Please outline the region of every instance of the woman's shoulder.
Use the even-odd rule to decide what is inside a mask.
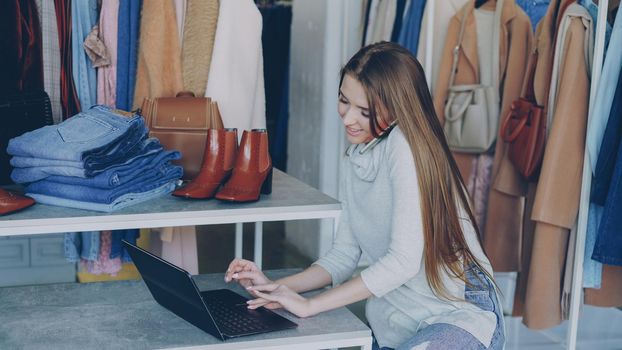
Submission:
[[[407,156],[412,158],[412,152],[408,141],[399,126],[395,126],[391,131],[388,136],[386,142],[385,152],[389,158],[401,158]]]

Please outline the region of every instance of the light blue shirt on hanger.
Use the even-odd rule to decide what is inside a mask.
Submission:
[[[589,155],[589,159],[592,173],[595,169],[601,144],[609,116],[621,68],[622,56],[622,28],[621,11],[618,11],[613,29],[607,22],[605,37],[605,57],[601,76],[598,84],[597,91],[593,105],[593,110],[588,120],[586,151]],[[596,203],[590,203],[588,214],[588,220],[586,238],[583,287],[588,288],[600,288],[602,277],[602,264],[591,259],[596,241],[596,237],[604,208]],[[599,8],[590,0],[581,0],[580,4],[588,9],[595,22]]]

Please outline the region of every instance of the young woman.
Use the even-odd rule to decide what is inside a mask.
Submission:
[[[492,278],[491,266],[481,247],[464,186],[445,140],[442,129],[435,113],[422,68],[413,55],[397,44],[383,42],[362,48],[341,71],[338,111],[351,144],[344,158],[345,166],[341,186],[343,213],[332,249],[303,272],[272,282],[250,261],[239,259],[232,261],[225,276],[227,282],[237,280],[257,299],[249,301],[249,307],[284,308],[301,318],[367,299],[366,315],[374,335],[374,348],[425,349],[502,349],[505,340],[502,312]],[[299,293],[323,287],[331,283],[336,287],[311,298],[302,297]],[[362,253],[372,263],[357,276],[352,277]]]

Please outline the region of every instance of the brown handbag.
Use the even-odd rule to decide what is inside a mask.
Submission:
[[[523,92],[522,97],[512,103],[509,113],[502,126],[501,135],[504,141],[508,143],[508,155],[510,160],[519,173],[527,180],[535,180],[538,176],[543,157],[546,138],[546,121],[543,106],[538,105],[535,98],[533,87],[537,57],[537,51],[532,54],[528,82],[523,88]]]
[[[150,131],[148,135],[159,139],[164,148],[177,150],[181,152],[182,158],[175,162],[183,167],[184,173],[183,180],[193,179],[199,172],[203,159],[208,129],[223,129],[222,119],[216,102],[207,97],[194,97],[193,92],[179,92],[176,97],[145,98],[141,107],[143,116]]]

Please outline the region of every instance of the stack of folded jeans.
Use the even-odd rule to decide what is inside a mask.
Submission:
[[[171,165],[170,160],[180,159],[181,155],[176,151],[165,151],[157,139],[147,137],[147,130],[143,118],[139,115],[125,116],[105,106],[95,106],[76,115],[57,125],[47,126],[24,134],[9,141],[7,152],[12,155],[11,164],[14,168],[10,176],[14,182],[27,184],[26,193],[40,203],[92,210],[109,212],[154,198],[172,192],[182,175],[182,167]]]

